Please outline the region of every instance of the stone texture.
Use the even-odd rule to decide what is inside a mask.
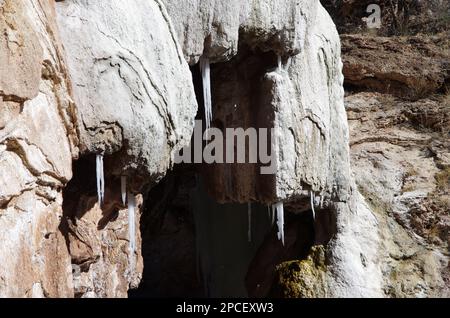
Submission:
[[[281,55],[292,55],[298,53],[302,50],[308,29],[313,23],[318,5],[318,1],[294,0],[296,1],[270,0],[250,1],[233,0],[229,1],[197,0],[178,1],[174,0],[163,0],[172,19],[186,58],[190,65],[197,63],[201,56],[205,56],[216,62],[228,60],[237,54],[240,42],[244,41],[253,48],[257,47],[264,51],[274,51]]]
[[[448,242],[449,224],[448,214],[449,186],[444,165],[440,164],[439,159],[448,156],[449,148],[447,135],[450,127],[446,119],[449,105],[447,97],[438,97],[412,102],[405,101],[388,95],[369,93],[360,93],[346,97],[351,134],[351,148],[354,174],[358,187],[367,199],[370,207],[377,217],[381,248],[379,254],[383,275],[383,289],[386,296],[395,297],[448,297],[450,284],[444,280],[448,275]],[[439,186],[439,176],[442,176],[442,187]],[[424,119],[429,111],[431,120]],[[438,123],[432,118],[440,118]]]
[[[59,229],[62,213],[62,188],[72,176],[72,159],[77,156],[77,136],[74,124],[74,106],[70,97],[70,90],[55,22],[55,15],[50,1],[0,1],[0,31],[0,205],[0,297],[72,297],[73,293],[70,260],[65,240]]]
[[[188,142],[192,132],[194,119],[197,107],[189,68],[184,60],[164,6],[158,1],[139,0],[131,3],[117,0],[105,2],[80,0],[70,0],[57,3],[58,21],[67,55],[71,78],[73,82],[74,96],[79,112],[78,118],[81,142],[80,147],[83,153],[104,153],[113,156],[114,163],[108,173],[116,176],[128,175],[131,182],[135,181],[134,190],[139,191],[143,184],[161,177],[171,167],[174,153]]]
[[[344,72],[346,84],[362,90],[367,89],[416,100],[436,92],[442,88],[449,75],[450,56],[448,50],[442,49],[442,45],[448,42],[448,34],[444,32],[441,36],[429,37],[419,36],[406,38],[398,37],[389,38],[360,35],[346,35],[342,36]]]
[[[233,34],[228,14],[233,17],[241,16],[239,37],[228,43],[226,54],[206,50],[204,55],[215,61],[226,61],[233,54],[238,54],[228,62],[213,64],[212,71],[213,110],[213,124],[225,134],[225,128],[277,128],[274,150],[277,171],[275,175],[260,175],[260,164],[218,164],[205,167],[204,175],[212,196],[220,202],[244,202],[254,201],[270,204],[282,200],[300,206],[300,211],[309,209],[309,190],[330,200],[343,201],[348,197],[350,178],[347,130],[343,96],[339,37],[328,14],[318,2],[293,1],[283,5],[276,1],[270,3],[262,1],[250,5],[243,1],[240,7],[220,8],[222,15],[217,16],[218,22],[213,25],[226,34]],[[194,64],[203,53],[200,43],[205,43],[205,36],[187,40],[185,35],[198,24],[207,29],[206,35],[212,32],[202,15],[193,1],[184,2],[186,6],[182,11],[170,1],[166,1],[173,18],[177,23],[178,34],[188,61]],[[281,21],[285,11],[291,12],[292,20]],[[223,42],[212,35],[212,46],[220,46]],[[281,69],[277,69],[277,54],[283,56]],[[237,45],[239,51],[234,53]],[[227,2],[229,6],[235,2]]]

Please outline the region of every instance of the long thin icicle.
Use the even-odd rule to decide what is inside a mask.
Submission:
[[[312,191],[310,191],[311,205],[311,207],[313,215],[313,216],[314,221],[316,217],[315,209],[314,205],[315,205],[314,195]]]
[[[252,221],[251,223],[252,217],[252,210],[251,203],[248,203],[248,242],[252,242]]]
[[[200,65],[202,76],[203,89],[204,105],[205,111],[206,129],[207,131],[211,127],[212,115],[212,102],[211,87],[210,64],[210,60],[207,58],[200,58]]]
[[[134,255],[136,247],[136,242],[135,221],[135,198],[133,194],[132,193],[128,193],[128,218],[129,240],[129,245],[130,259],[132,260],[134,257]]]
[[[121,176],[121,196],[123,205],[126,205],[126,201],[127,195],[126,190],[127,192],[127,186],[126,181],[127,183],[127,177],[125,176]]]
[[[274,205],[276,204],[272,205],[272,226],[275,224],[276,218],[275,219],[276,215],[276,205]]]
[[[285,242],[284,231],[284,207],[283,202],[280,202],[273,205],[272,209],[276,211],[277,219],[278,234],[278,238],[280,241],[281,239],[283,246]]]
[[[100,155],[96,155],[96,175],[97,187],[98,201],[99,205],[102,205],[104,201],[104,191],[105,185],[104,180],[103,155],[99,154]]]
[[[282,68],[282,57],[278,55],[278,70],[280,70],[281,72]]]

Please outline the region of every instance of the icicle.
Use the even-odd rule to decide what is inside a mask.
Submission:
[[[129,240],[129,246],[130,260],[134,259],[134,254],[136,247],[136,243],[135,222],[135,198],[133,194],[132,193],[128,193],[128,218]]]
[[[278,56],[278,70],[281,71],[282,69],[282,58],[279,54]]]
[[[310,191],[311,205],[311,207],[313,215],[313,219],[315,220],[316,216],[314,205],[315,205],[314,199],[314,195],[312,191]]]
[[[272,207],[273,212],[276,212],[277,218],[278,235],[278,239],[281,240],[283,245],[284,245],[285,240],[284,235],[284,207],[283,202],[281,202],[274,204]]]
[[[324,197],[322,194],[320,197],[320,208],[323,209],[324,203]]]
[[[104,190],[105,186],[104,181],[103,158],[103,155],[97,155],[96,158],[96,175],[97,187],[98,201],[99,205],[102,205],[104,201]]]
[[[276,208],[275,204],[273,205],[272,206],[272,227],[275,223],[276,209]]]
[[[123,205],[126,205],[126,200],[127,196],[126,191],[127,191],[126,188],[127,187],[126,185],[127,177],[125,176],[121,176],[121,196]]]
[[[211,90],[210,67],[210,62],[208,58],[201,58],[200,61],[200,65],[202,76],[203,88],[204,106],[205,110],[206,130],[210,130],[209,129],[211,125],[212,117],[212,103]]]
[[[248,242],[252,242],[251,227],[252,226],[251,219],[251,214],[252,212],[251,207],[251,203],[248,203]]]
[[[268,212],[268,217],[270,221],[272,220],[271,211],[271,210],[270,206],[267,206]]]

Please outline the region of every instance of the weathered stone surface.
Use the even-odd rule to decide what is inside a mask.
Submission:
[[[258,27],[253,26],[255,15],[267,16],[278,22],[278,11],[263,2],[253,8],[253,12],[241,28],[251,30],[247,34],[253,34],[250,40],[242,33],[238,55],[228,62],[214,64],[212,68],[213,124],[225,134],[225,128],[276,128],[276,135],[273,141],[276,165],[276,174],[261,175],[261,164],[218,164],[205,167],[204,175],[210,192],[218,202],[247,202],[254,201],[270,204],[281,200],[301,205],[300,210],[310,209],[309,198],[311,191],[330,200],[344,201],[348,197],[350,178],[347,125],[345,110],[343,106],[343,95],[339,37],[328,14],[317,2],[297,6],[293,11],[306,19],[303,23],[293,23],[294,27],[272,25],[264,20]],[[278,50],[276,45],[271,44],[272,50],[266,53],[263,39],[275,29],[282,33],[289,30],[297,34],[292,41],[301,46],[298,50]],[[199,21],[190,21],[179,27],[180,42],[191,25]],[[185,55],[197,56],[195,45],[189,42],[185,46]],[[285,55],[280,69],[277,65],[277,54]],[[257,46],[253,41],[262,40]],[[189,10],[181,12],[189,15]],[[184,20],[176,15],[178,21]],[[229,142],[225,137],[225,145]],[[309,12],[302,16],[303,11]]]
[[[251,1],[233,0],[229,1],[195,0],[180,1],[176,0],[163,0],[173,21],[186,58],[190,64],[196,64],[201,56],[209,57],[213,62],[226,61],[237,54],[240,42],[245,42],[253,48],[258,48],[264,51],[274,51],[281,55],[292,55],[300,52],[303,48],[307,31],[315,19],[319,1],[294,0],[296,1],[270,0]]]
[[[73,293],[70,260],[65,240],[59,229],[62,213],[62,189],[67,181],[72,177],[72,159],[77,156],[77,136],[74,124],[74,108],[71,100],[60,43],[57,34],[51,1],[8,1],[0,1],[0,205],[0,297],[72,297]]]
[[[73,82],[74,98],[79,111],[78,117],[81,141],[81,149],[83,153],[103,153],[113,155],[114,164],[107,173],[115,175],[130,175],[130,181],[136,180],[135,190],[139,190],[143,183],[142,178],[156,179],[164,175],[167,169],[171,167],[174,153],[190,140],[197,106],[188,65],[184,60],[164,6],[158,1],[137,0],[132,2],[70,0],[57,3],[58,21],[67,55],[71,78]]]
[[[439,158],[444,158],[449,155],[448,139],[445,137],[450,128],[446,119],[448,106],[447,98],[426,99],[411,103],[388,95],[369,93],[360,93],[346,97],[351,134],[351,149],[354,175],[359,189],[366,198],[370,207],[377,219],[380,247],[378,253],[379,264],[383,274],[383,292],[386,297],[449,297],[448,236],[450,225],[448,216],[449,206],[448,178],[444,165],[440,164]],[[430,120],[425,120],[427,111],[430,113]],[[431,118],[441,118],[438,123]]]
[[[344,72],[346,84],[359,89],[370,89],[378,92],[391,94],[412,99],[419,99],[436,92],[443,87],[444,83],[449,77],[450,56],[448,50],[442,50],[442,46],[448,45],[448,34],[444,34],[430,38],[420,36],[404,38],[400,37],[387,38],[362,35],[342,35]]]

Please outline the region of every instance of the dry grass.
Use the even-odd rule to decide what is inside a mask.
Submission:
[[[450,188],[450,167],[448,167],[435,175],[436,185],[437,183],[437,189],[440,191],[448,192]]]

